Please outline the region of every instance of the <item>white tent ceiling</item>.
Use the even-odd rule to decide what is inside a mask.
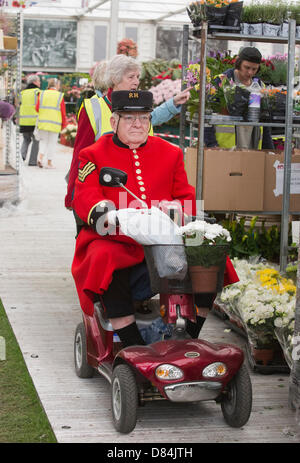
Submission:
[[[183,23],[190,22],[186,11],[186,7],[190,1],[186,0],[129,0],[125,1],[121,0],[88,0],[90,1],[82,0],[48,0],[50,1],[41,2],[26,8],[22,9],[24,17],[39,16],[74,17],[80,18],[81,17],[105,19],[111,19],[112,2],[118,5],[118,19],[122,20],[135,21],[139,20],[148,21],[174,23],[178,22]]]

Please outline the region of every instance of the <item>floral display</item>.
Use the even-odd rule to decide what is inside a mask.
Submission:
[[[296,301],[296,287],[293,281],[281,275],[276,268],[263,263],[251,262],[244,260],[233,259],[233,263],[239,277],[240,281],[228,287],[224,288],[218,299],[218,303],[222,304],[225,311],[230,316],[232,315],[240,321],[247,333],[250,344],[256,348],[268,348],[273,346],[278,340],[277,332],[287,331],[291,334],[294,326],[294,322]]]
[[[226,77],[222,76],[220,85],[224,93],[226,104],[227,109],[230,115],[235,116],[245,116],[247,113],[250,93],[244,85],[240,84],[239,85],[235,84],[233,80]]]
[[[208,32],[210,32],[212,26],[216,26],[223,25],[227,27],[228,32],[232,31],[239,31],[243,6],[243,1],[233,0],[202,0],[195,2],[191,2],[187,8],[187,12],[194,27],[196,28],[200,26],[204,20],[208,22]],[[196,29],[193,35],[197,35]]]
[[[181,91],[181,80],[179,79],[176,80],[166,79],[156,86],[151,87],[149,90],[153,95],[153,100],[155,105],[158,105],[164,101],[166,101]]]
[[[67,118],[67,122],[68,122],[66,126],[61,132],[60,142],[68,146],[74,146],[74,144],[77,132],[77,124],[75,116],[71,116]]]
[[[117,54],[123,54],[127,56],[132,56],[130,57],[136,58],[138,54],[137,44],[131,39],[125,38],[118,42],[117,49]]]
[[[176,59],[169,61],[162,59],[158,58],[153,60],[143,62],[141,71],[140,80],[140,88],[144,90],[148,90],[150,88],[159,84],[163,80],[169,79],[174,80],[180,79],[182,74],[182,67],[180,61]]]
[[[190,91],[190,98],[187,104],[187,108],[190,114],[190,118],[192,119],[194,115],[198,110],[199,104],[200,74],[200,65],[198,61],[194,62],[192,60],[186,70],[185,81],[188,87],[192,87]],[[206,74],[205,97],[205,107],[207,113],[212,112],[222,112],[222,107],[226,106],[223,92],[220,87],[212,82],[210,69],[206,66]]]

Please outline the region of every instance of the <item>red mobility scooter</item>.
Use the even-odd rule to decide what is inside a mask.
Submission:
[[[137,417],[137,407],[151,400],[168,400],[172,402],[190,402],[214,400],[220,404],[225,421],[232,427],[242,427],[248,421],[252,406],[252,386],[242,350],[234,345],[226,344],[213,344],[201,339],[192,339],[186,332],[187,319],[196,322],[196,312],[189,275],[183,280],[170,280],[160,278],[154,265],[150,246],[144,247],[145,255],[153,292],[159,292],[159,299],[153,299],[153,310],[152,315],[136,314],[137,324],[140,329],[149,326],[160,313],[166,326],[172,327],[172,336],[167,338],[144,346],[140,345],[123,348],[119,340],[105,314],[105,308],[100,300],[94,304],[94,313],[92,317],[83,313],[83,322],[77,326],[74,345],[75,372],[81,378],[91,378],[96,371],[103,375],[111,384],[111,399],[113,423],[117,431],[128,434],[135,428]],[[126,173],[105,167],[100,174],[100,183],[110,186],[124,187],[127,177]],[[224,266],[219,275],[218,291],[223,285]]]

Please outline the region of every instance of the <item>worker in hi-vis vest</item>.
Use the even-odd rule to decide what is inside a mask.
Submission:
[[[65,126],[66,124],[66,110],[63,95],[59,90],[60,88],[60,81],[56,78],[50,78],[48,82],[48,89],[41,92],[38,98],[36,109],[38,113],[37,130],[37,136],[40,141],[40,146],[38,160],[37,162],[39,167],[43,167],[43,161],[44,155],[47,159],[47,164],[45,167],[50,168],[54,168],[52,163],[54,155],[57,149],[57,143],[58,135]]]
[[[114,56],[111,60],[104,65],[100,63],[93,73],[93,81],[96,95],[89,99],[85,99],[78,113],[78,129],[75,142],[72,161],[68,175],[68,182],[67,194],[65,198],[65,206],[72,210],[72,201],[74,193],[75,181],[78,175],[79,155],[80,150],[92,144],[100,138],[104,134],[113,132],[110,124],[111,110],[111,95],[113,91],[126,90],[133,91],[138,89],[140,79],[141,67],[137,60],[129,56],[121,54]],[[151,125],[149,131],[149,135],[153,135],[153,126],[161,124],[168,121],[181,111],[181,105],[187,102],[190,96],[189,87],[155,108],[151,114]]]
[[[205,127],[204,133],[205,145],[210,148],[217,147],[228,149],[236,147],[239,149],[274,149],[274,145],[269,127],[249,126],[235,126],[226,124]],[[256,81],[260,88],[264,88],[264,84],[259,77],[255,77],[259,70],[262,56],[258,49],[254,47],[245,47],[240,51],[235,63],[235,67],[227,70],[223,74],[218,76],[214,79],[214,83],[222,87],[224,83],[229,81],[236,85],[241,85],[246,89],[250,91],[254,81]]]
[[[37,117],[36,105],[39,92],[40,92],[40,80],[38,75],[32,74],[27,77],[27,85],[25,89],[21,91],[21,95],[19,119],[20,132],[23,136],[23,140],[21,148],[21,156],[25,162],[30,144],[32,142],[30,156],[28,162],[28,166],[36,166],[39,147],[39,141],[35,138],[34,133]]]

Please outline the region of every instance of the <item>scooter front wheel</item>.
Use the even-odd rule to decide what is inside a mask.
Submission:
[[[226,394],[222,397],[221,404],[222,412],[225,420],[230,426],[239,428],[246,424],[250,416],[252,408],[252,387],[250,377],[246,366],[242,365],[240,369],[227,385],[225,389]]]
[[[138,391],[135,377],[130,367],[124,363],[116,367],[113,372],[111,390],[111,399],[113,422],[116,430],[122,433],[130,433],[135,427],[137,418],[138,396]]]
[[[74,343],[74,355],[75,371],[78,377],[83,378],[91,378],[94,374],[94,369],[87,362],[87,343],[84,323],[79,323],[76,329]]]

